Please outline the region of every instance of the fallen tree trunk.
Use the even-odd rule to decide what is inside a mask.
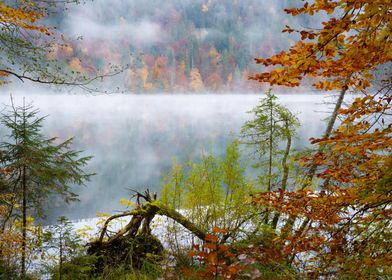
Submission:
[[[206,233],[202,230],[196,225],[190,221],[184,216],[174,209],[172,209],[161,204],[156,203],[158,204],[156,206],[158,210],[157,213],[160,215],[168,217],[180,224],[201,240],[205,240]]]
[[[179,212],[158,202],[156,198],[156,194],[151,194],[148,190],[143,194],[136,192],[137,204],[136,208],[130,211],[124,213],[111,216],[105,222],[102,228],[98,239],[88,244],[88,253],[97,256],[98,260],[96,266],[97,270],[101,271],[105,265],[114,265],[129,264],[134,267],[138,267],[147,259],[152,256],[157,259],[162,256],[164,250],[160,241],[151,234],[151,229],[150,225],[155,215],[161,215],[169,218],[180,224],[201,240],[205,239],[206,233]],[[108,235],[108,228],[111,222],[127,216],[132,217],[129,223],[112,235]],[[139,202],[143,199],[144,203]]]

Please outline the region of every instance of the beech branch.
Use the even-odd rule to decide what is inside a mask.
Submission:
[[[23,83],[26,79],[27,80],[38,83],[45,84],[61,85],[72,86],[81,86],[81,87],[89,85],[91,83],[96,80],[114,76],[122,72],[125,69],[121,69],[112,73],[102,74],[98,75],[94,77],[81,82],[75,81],[68,81],[64,79],[52,78],[54,79],[46,80],[39,77],[35,78],[24,74],[19,74],[15,72],[8,70],[4,69],[0,69],[0,73],[4,73],[13,76],[17,78]]]

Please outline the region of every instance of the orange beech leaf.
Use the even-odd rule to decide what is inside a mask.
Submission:
[[[358,90],[363,90],[370,87],[370,82],[372,78],[372,72],[377,66],[391,61],[392,55],[391,46],[391,24],[390,19],[391,8],[390,1],[379,0],[343,1],[333,1],[315,0],[310,4],[306,1],[301,8],[285,9],[286,13],[296,16],[300,14],[307,14],[311,16],[323,12],[332,16],[322,23],[322,29],[316,31],[311,29],[303,30],[296,30],[288,25],[282,32],[298,32],[302,38],[287,51],[283,51],[268,58],[255,58],[256,64],[262,64],[266,67],[275,66],[279,68],[267,68],[268,71],[253,75],[251,79],[273,85],[280,85],[290,87],[298,86],[304,77],[320,78],[322,80],[314,83],[315,88],[323,90],[333,90],[348,86]],[[338,15],[341,17],[335,17],[331,15]]]
[[[215,233],[219,233],[217,234],[221,233],[224,234],[228,232],[227,229],[217,228],[219,227],[213,227],[212,232]]]
[[[214,242],[212,243],[218,242],[218,237],[216,235],[208,234],[205,236],[205,241],[210,242]]]

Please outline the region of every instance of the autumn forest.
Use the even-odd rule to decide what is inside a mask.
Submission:
[[[3,0],[0,6],[0,279],[257,279],[390,279],[392,275],[392,4],[390,0],[193,0],[142,1],[130,0]]]

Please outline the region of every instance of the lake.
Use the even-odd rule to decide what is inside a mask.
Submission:
[[[130,194],[129,188],[140,190],[147,188],[159,190],[162,178],[170,169],[172,161],[184,162],[190,159],[197,160],[205,153],[212,151],[216,155],[223,155],[227,144],[238,135],[241,127],[252,115],[246,113],[257,105],[258,100],[263,94],[209,94],[193,95],[189,94],[177,95],[132,95],[128,94],[108,95],[68,94],[25,94],[26,102],[30,102],[41,111],[42,115],[48,115],[43,127],[45,134],[51,137],[57,136],[62,140],[74,136],[74,149],[84,150],[84,154],[94,156],[86,169],[97,174],[85,187],[76,187],[74,191],[80,195],[80,202],[67,205],[55,198],[50,201],[48,218],[52,220],[58,215],[65,215],[72,219],[93,217],[97,211],[111,212],[122,209],[118,202],[121,197],[129,198]],[[309,145],[308,138],[322,135],[325,124],[322,120],[326,118],[333,105],[324,104],[334,100],[331,96],[313,93],[314,94],[286,94],[278,95],[280,102],[296,114],[302,124],[293,145],[298,148]],[[12,91],[15,104],[21,104],[23,93]],[[10,100],[8,94],[1,94],[0,99],[1,103],[9,104]],[[244,154],[245,158],[250,155]]]

